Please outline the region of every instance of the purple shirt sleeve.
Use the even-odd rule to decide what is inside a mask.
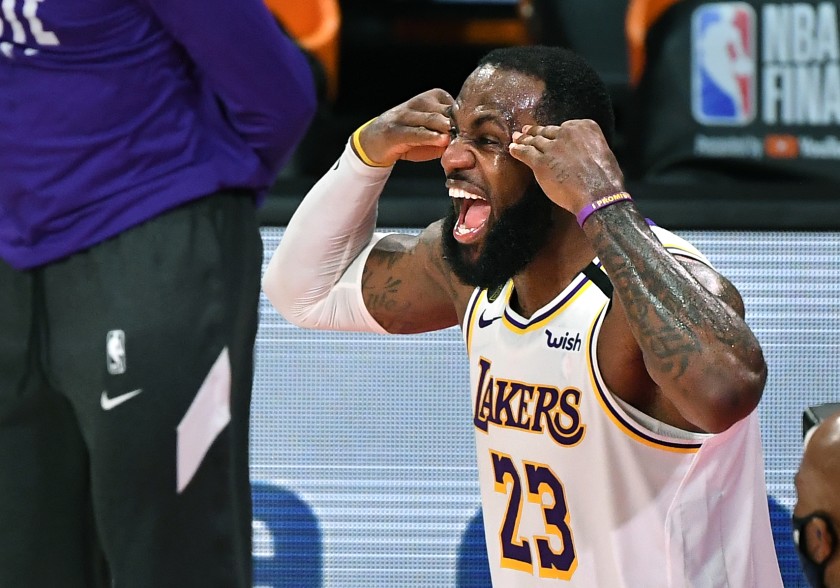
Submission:
[[[314,115],[317,104],[313,75],[309,64],[298,46],[282,32],[276,21],[261,0],[204,0],[200,2],[180,0],[142,0],[150,7],[166,30],[180,43],[197,66],[201,75],[222,104],[233,128],[254,151],[266,167],[275,171],[285,162],[305,133]]]
[[[37,2],[13,2],[0,16],[0,257],[19,269],[35,267],[80,251],[189,201],[229,189],[253,193],[258,204],[307,131],[317,106],[313,76],[306,58],[260,0],[45,0]]]

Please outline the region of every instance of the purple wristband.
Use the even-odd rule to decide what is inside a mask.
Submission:
[[[585,206],[578,212],[576,216],[579,226],[583,227],[584,223],[589,217],[593,213],[598,210],[619,202],[630,200],[633,200],[630,194],[626,192],[619,192],[596,200]]]

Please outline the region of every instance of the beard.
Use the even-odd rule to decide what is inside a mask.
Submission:
[[[503,285],[527,266],[548,241],[554,205],[534,181],[519,201],[505,210],[487,230],[479,257],[474,261],[469,261],[464,253],[467,247],[456,241],[453,232],[460,213],[452,206],[444,220],[442,230],[442,246],[445,257],[454,274],[465,284],[485,289],[492,289]]]

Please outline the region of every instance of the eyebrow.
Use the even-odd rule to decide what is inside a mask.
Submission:
[[[508,122],[505,118],[491,113],[488,113],[477,116],[472,122],[472,127],[479,127],[484,124],[489,122],[501,127],[506,128],[506,125],[502,122],[506,123]]]
[[[470,128],[478,128],[486,123],[490,123],[496,126],[501,130],[508,132],[510,131],[509,126],[511,126],[509,121],[505,117],[501,116],[497,113],[488,112],[479,115],[470,121]],[[454,113],[454,108],[450,106],[447,110],[447,116],[452,120]]]

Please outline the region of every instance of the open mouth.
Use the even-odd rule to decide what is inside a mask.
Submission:
[[[491,210],[490,204],[482,197],[460,188],[449,188],[449,196],[460,205],[459,217],[453,230],[453,237],[460,243],[467,244],[475,242],[479,237],[488,220]]]

